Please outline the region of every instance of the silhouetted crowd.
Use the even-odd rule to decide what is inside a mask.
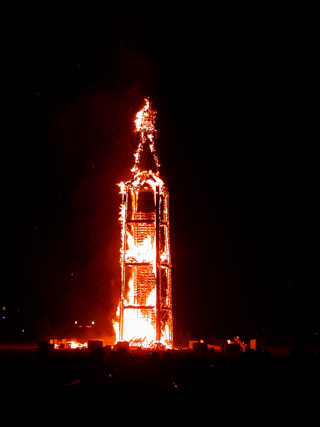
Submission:
[[[154,351],[146,352],[128,351],[122,348],[109,351],[102,347],[87,352],[40,349],[35,353],[30,354],[18,353],[9,358],[0,356],[1,370],[1,389],[11,400],[45,402],[49,405],[54,402],[71,402],[81,408],[82,405],[94,404],[97,408],[102,404],[111,406],[120,402],[127,404],[165,406],[183,405],[185,411],[190,411],[215,407],[219,408],[219,404],[238,405],[272,404],[307,405],[319,405],[319,353],[303,348],[295,348],[289,356],[275,357],[268,352],[260,352],[249,350],[242,353],[231,355],[227,353],[200,353],[171,351],[161,352]]]

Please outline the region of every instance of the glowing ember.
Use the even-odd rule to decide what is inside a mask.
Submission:
[[[159,175],[159,164],[154,142],[156,137],[156,131],[154,126],[156,113],[151,107],[150,101],[146,99],[144,108],[136,114],[136,128],[139,133],[139,144],[135,155],[135,163],[132,169],[133,177],[129,182],[119,184],[122,201],[120,208],[121,238],[120,260],[121,270],[121,294],[117,314],[119,321],[114,324],[117,341],[128,341],[132,345],[143,347],[162,345],[171,348],[173,343],[172,312],[171,268],[171,261],[169,231],[169,195],[167,187]],[[148,149],[153,157],[155,170],[146,170],[144,162]]]
[[[71,349],[76,349],[80,350],[89,348],[88,347],[88,343],[87,342],[83,343],[80,343],[76,341],[72,340],[69,341],[65,340],[59,341],[57,339],[55,343],[54,340],[50,340],[50,344],[53,344],[54,349],[66,348]]]
[[[86,343],[79,343],[75,341],[71,341],[67,343],[69,345],[71,349],[81,349],[88,348],[88,344]]]

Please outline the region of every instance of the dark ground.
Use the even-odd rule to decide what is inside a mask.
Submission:
[[[109,350],[102,347],[92,351],[52,350],[40,346],[27,348],[2,347],[0,353],[1,387],[3,395],[8,398],[8,402],[24,410],[31,411],[39,417],[43,410],[47,417],[48,411],[59,412],[63,407],[81,421],[81,416],[84,412],[93,413],[106,411],[106,416],[114,412],[115,405],[122,410],[117,414],[123,419],[127,416],[142,417],[155,412],[157,403],[161,404],[161,413],[164,417],[168,410],[173,410],[169,419],[190,420],[193,416],[200,420],[204,413],[215,417],[226,409],[228,417],[238,409],[249,415],[252,411],[261,410],[260,414],[270,415],[275,408],[282,408],[287,415],[294,414],[300,411],[307,417],[318,405],[320,372],[319,367],[320,355],[319,350],[300,348],[276,348],[257,352],[252,350],[232,353],[178,351],[154,352],[143,351]],[[133,407],[135,412],[129,413]]]

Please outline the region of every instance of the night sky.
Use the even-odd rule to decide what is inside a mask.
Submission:
[[[319,178],[318,173],[318,107],[319,91],[314,11],[289,8],[260,9],[209,8],[203,3],[170,6],[164,2],[98,2],[49,2],[46,6],[25,4],[4,9],[4,18],[2,98],[4,108],[2,134],[2,202],[4,246],[0,302],[8,310],[18,310],[31,336],[63,335],[77,315],[91,311],[104,335],[112,334],[111,320],[118,304],[120,277],[119,261],[120,229],[118,218],[120,199],[116,183],[130,179],[137,141],[134,129],[135,114],[142,108],[144,98],[150,96],[157,111],[157,149],[163,175],[169,187],[173,288],[174,331],[176,339],[267,335],[273,339],[312,334],[319,329],[317,292],[319,288],[318,267]]]

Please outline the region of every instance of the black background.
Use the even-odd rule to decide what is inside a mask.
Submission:
[[[317,106],[319,97],[314,11],[290,6],[281,8],[255,7],[209,7],[208,3],[122,2],[52,2],[17,5],[4,8],[3,67],[2,200],[4,247],[1,304],[21,319],[10,324],[14,338],[21,324],[30,337],[65,333],[75,317],[90,311],[95,318],[99,334],[110,335],[119,295],[119,249],[120,243],[118,182],[130,179],[137,142],[134,130],[135,113],[142,108],[144,98],[150,96],[157,111],[157,150],[170,193],[171,244],[173,269],[173,308],[176,340],[242,335],[253,337],[263,333],[274,340],[313,335],[319,326],[317,314],[318,216]]]

